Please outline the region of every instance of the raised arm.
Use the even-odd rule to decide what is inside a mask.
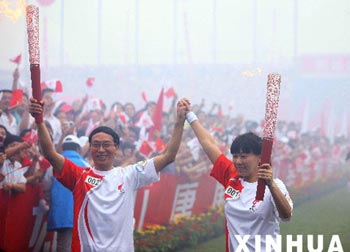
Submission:
[[[10,146],[6,147],[5,154],[6,152],[7,157],[11,157],[17,153],[22,149],[25,149],[31,146],[26,142],[22,142],[14,146]]]
[[[51,164],[56,171],[57,172],[61,172],[64,162],[64,157],[57,152],[52,141],[51,136],[44,122],[42,122],[37,124],[38,136],[39,143],[43,154],[44,156]],[[35,99],[31,99],[30,102],[29,107],[29,111],[32,116],[43,113],[43,106],[42,102],[38,103]]]
[[[18,67],[17,66],[13,73],[13,77],[12,90],[14,90],[18,88],[18,83],[20,75]]]
[[[169,141],[163,153],[153,158],[154,162],[155,168],[157,172],[161,171],[165,166],[174,161],[180,145],[183,132],[183,128],[185,120],[186,108],[188,107],[187,102],[185,99],[181,99],[177,104],[177,118],[175,123],[173,132]]]
[[[186,114],[186,119],[190,125],[197,138],[203,149],[212,163],[214,164],[217,159],[222,153],[219,147],[218,147],[214,138],[202,125],[199,121],[196,115],[191,111]],[[186,104],[190,104],[189,100]],[[190,107],[188,107],[189,112],[190,111]]]

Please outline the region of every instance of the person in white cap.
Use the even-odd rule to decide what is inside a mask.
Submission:
[[[73,223],[73,197],[72,192],[61,184],[57,179],[53,177],[52,182],[50,197],[50,209],[48,214],[47,229],[49,231],[57,231],[57,252],[70,252],[71,250],[72,237]],[[89,166],[85,159],[80,154],[81,149],[81,145],[80,140],[77,136],[73,135],[68,135],[63,139],[62,146],[62,156],[73,162],[75,164],[83,169]]]

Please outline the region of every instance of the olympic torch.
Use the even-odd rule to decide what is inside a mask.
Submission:
[[[267,90],[266,98],[265,119],[264,126],[262,143],[261,164],[267,163],[271,164],[271,155],[273,143],[275,128],[277,117],[279,98],[281,78],[280,74],[273,73],[268,75]],[[263,200],[265,191],[265,181],[262,179],[258,179],[257,189],[256,196],[256,201],[260,201]]]
[[[32,94],[33,98],[40,102],[41,98],[40,74],[40,59],[39,36],[39,7],[32,5],[28,5],[26,9],[27,35],[28,33],[29,57],[30,64],[31,80]],[[39,123],[43,122],[43,115],[41,114],[35,116],[35,123]]]

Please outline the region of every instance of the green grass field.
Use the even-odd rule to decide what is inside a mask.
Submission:
[[[343,250],[330,250],[333,251],[339,251],[350,252],[350,191],[346,187],[330,193],[318,199],[315,199],[304,203],[294,208],[293,216],[290,222],[286,224],[282,222],[281,227],[282,240],[284,244],[287,235],[292,235],[294,241],[296,239],[296,235],[303,235],[303,252],[308,251],[307,246],[307,235],[313,235],[313,239],[317,241],[317,235],[321,234],[324,235],[323,250],[321,251],[327,251],[330,244],[330,241],[333,235],[339,235],[339,236]],[[204,243],[196,247],[183,250],[180,252],[216,252],[225,251],[225,237],[222,236]],[[283,251],[287,251],[285,248]]]

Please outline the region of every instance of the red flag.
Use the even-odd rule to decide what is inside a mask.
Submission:
[[[35,144],[37,142],[38,138],[37,131],[33,129],[32,129],[26,133],[22,138],[24,141],[30,144]]]
[[[59,107],[59,111],[60,110],[66,113],[72,111],[73,109],[74,108],[70,105],[66,103],[64,103]]]
[[[61,81],[58,80],[56,83],[55,92],[62,92],[63,90],[62,84]]]
[[[143,141],[142,145],[141,145],[139,150],[140,154],[144,155],[145,157],[149,157],[149,155],[153,152],[153,148],[152,147],[147,141]]]
[[[212,131],[222,133],[224,131],[222,127],[219,127],[214,125],[210,127],[212,128],[211,129]]]
[[[24,157],[23,158],[21,162],[22,167],[27,167],[31,165],[32,163],[32,161],[26,156]]]
[[[158,137],[155,142],[155,146],[156,150],[158,153],[162,152],[165,148],[165,144],[161,138],[159,137]]]
[[[176,95],[175,91],[173,87],[171,87],[163,94],[168,98],[170,98],[175,96]]]
[[[157,104],[156,104],[152,120],[153,120],[154,125],[155,126],[151,127],[149,134],[149,139],[150,141],[153,137],[155,129],[156,130],[161,131],[162,127],[162,120],[163,108],[164,92],[163,88],[162,88],[158,98]]]
[[[62,82],[60,80],[56,79],[51,79],[53,80],[48,80],[44,82],[41,83],[41,88],[42,90],[48,88],[54,90],[54,92],[62,92],[63,90]]]
[[[10,61],[18,65],[20,64],[21,60],[21,54],[17,55],[17,56],[10,59]]]
[[[21,89],[16,89],[12,91],[12,94],[11,99],[9,104],[9,108],[11,108],[15,107],[21,103],[22,102],[23,94],[23,90]]]
[[[43,159],[39,160],[39,166],[40,170],[47,170],[51,165],[47,159],[45,158],[41,158]]]
[[[141,95],[143,100],[147,103],[147,99],[145,91],[144,92],[143,90]]]
[[[123,125],[127,125],[127,120],[128,122],[127,117],[127,115],[123,112],[122,112],[118,114],[118,117],[120,121],[121,121]]]
[[[95,81],[95,78],[93,77],[88,77],[88,80],[87,78],[86,83],[87,87],[91,88],[93,85]]]
[[[219,118],[223,118],[225,116],[223,114],[221,105],[219,105],[217,115]]]

